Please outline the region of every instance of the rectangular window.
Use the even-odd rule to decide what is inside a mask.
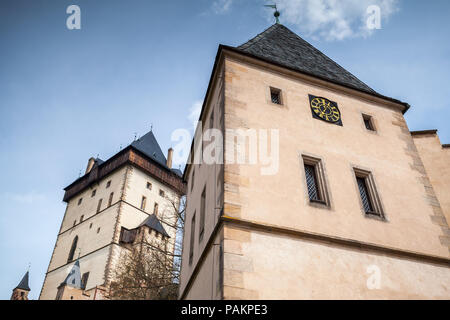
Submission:
[[[191,192],[192,192],[194,184],[195,174],[195,170],[194,168],[192,169],[193,173],[192,171],[191,184]]]
[[[165,192],[164,191],[160,189],[159,191],[159,195],[162,197],[166,196],[165,195]]]
[[[102,200],[103,199],[99,199],[97,209],[97,213],[101,210]]]
[[[206,186],[205,186],[201,195],[200,212],[200,224],[199,237],[199,241],[201,241],[203,237],[205,225],[205,219],[206,201]]]
[[[113,199],[113,197],[114,193],[112,192],[111,191],[108,202],[108,207],[111,206]]]
[[[354,168],[355,175],[362,206],[363,210],[366,215],[377,216],[384,219],[384,215],[381,204],[380,198],[376,189],[373,176],[370,172],[359,169]]]
[[[150,190],[152,190],[152,184],[149,182],[147,182],[146,188]]]
[[[282,105],[281,89],[272,88],[272,87],[270,88],[271,102],[275,104]]]
[[[82,276],[81,282],[81,286],[84,291],[86,289],[89,276],[89,272],[85,272]]]
[[[154,206],[154,210],[153,212],[156,216],[158,213],[158,203],[155,203]]]
[[[84,218],[84,215],[81,215],[80,219],[80,223],[83,222]]]
[[[309,199],[311,203],[316,203],[323,204],[329,206],[330,204],[329,198],[327,190],[325,180],[325,176],[322,161],[319,159],[307,156],[302,156],[303,160],[304,167],[305,173],[306,183]]]
[[[194,247],[195,228],[195,227],[195,211],[191,222],[190,243],[189,254],[189,265],[191,265],[193,261]]]
[[[96,194],[96,190],[95,188],[92,192],[91,197],[94,197]]]
[[[143,210],[145,210],[146,204],[146,197],[144,196],[142,196],[140,209]]]
[[[363,119],[366,129],[370,131],[376,131],[374,126],[372,117],[368,115],[363,114]]]

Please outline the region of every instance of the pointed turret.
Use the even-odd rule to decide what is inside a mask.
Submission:
[[[28,300],[28,293],[29,293],[31,289],[29,287],[29,271],[27,271],[20,282],[13,290],[12,297],[11,295],[11,300]]]

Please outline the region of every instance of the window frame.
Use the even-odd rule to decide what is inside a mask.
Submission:
[[[279,106],[283,106],[284,104],[283,94],[281,89],[270,86],[269,87],[269,100],[271,104]],[[278,96],[278,103],[274,102],[273,99],[273,94],[279,95]]]
[[[370,115],[363,113],[362,114],[362,118],[364,127],[366,130],[366,131],[374,133],[377,132],[377,128],[375,124],[374,117]],[[369,126],[370,128],[367,127],[366,121],[368,121]]]
[[[360,206],[364,216],[367,218],[372,218],[383,221],[387,221],[386,215],[383,209],[383,207],[379,193],[375,183],[374,177],[371,171],[363,169],[357,167],[353,167],[354,179],[359,200]],[[373,211],[366,211],[362,198],[358,183],[358,179],[364,179],[368,199],[371,207]]]
[[[188,255],[189,265],[191,266],[193,262],[194,250],[195,240],[195,236],[196,218],[196,212],[195,210],[192,218],[191,221],[190,239],[189,256]]]
[[[331,208],[331,198],[327,182],[323,160],[317,157],[304,154],[301,154],[303,174],[305,189],[306,196],[308,201],[310,205]],[[318,197],[320,199],[311,199],[308,189],[308,183],[306,175],[306,166],[310,166],[314,167],[315,180]]]

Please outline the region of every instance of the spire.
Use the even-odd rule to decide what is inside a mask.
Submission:
[[[18,285],[15,289],[21,289],[26,291],[30,291],[31,289],[29,287],[29,271],[27,271]]]

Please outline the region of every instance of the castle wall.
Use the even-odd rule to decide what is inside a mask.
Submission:
[[[262,232],[231,226],[225,226],[225,239],[234,239],[234,245],[225,242],[224,299],[377,299],[450,299],[450,274],[448,266],[430,263],[357,249],[344,248],[329,242],[315,242],[271,232]]]
[[[442,146],[437,134],[413,134],[414,141],[424,165],[431,184],[436,194],[437,199],[438,199],[444,215],[448,224],[450,220],[450,148]]]

